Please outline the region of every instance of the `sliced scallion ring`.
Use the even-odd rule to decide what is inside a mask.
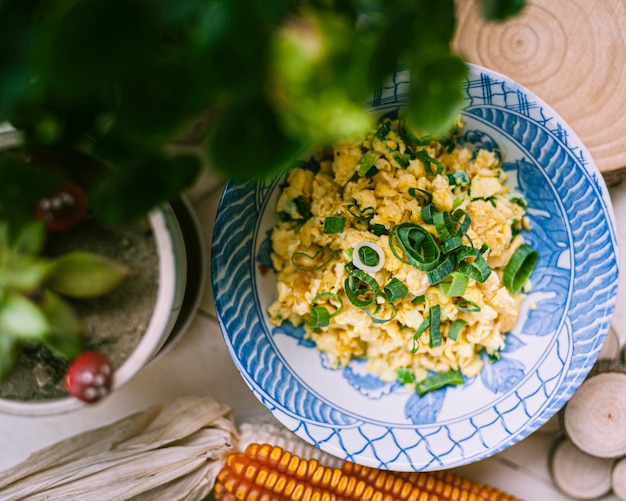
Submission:
[[[433,199],[433,197],[431,193],[425,190],[418,188],[411,187],[408,191],[410,195],[425,202],[425,205],[431,203]]]
[[[311,308],[320,307],[318,303],[320,299],[325,299],[327,303],[334,307],[333,313],[329,313],[329,318],[333,318],[342,312],[344,307],[342,299],[336,294],[332,292],[323,292],[318,294],[312,299],[311,304]],[[338,304],[334,304],[332,301],[336,302]],[[325,306],[320,306],[323,307],[328,310]]]
[[[477,304],[473,302],[468,300],[463,300],[465,301],[461,301],[456,304],[458,310],[463,312],[472,313],[480,312],[481,311],[481,307]]]
[[[291,255],[291,263],[300,271],[315,271],[320,269],[330,263],[335,256],[335,251],[328,247],[322,247],[312,255],[307,254],[304,252],[296,252]]]
[[[437,284],[444,280],[454,269],[456,262],[456,258],[454,254],[448,254],[442,262],[438,264],[436,268],[427,272],[427,277],[430,284],[433,285]]]
[[[347,297],[354,306],[361,308],[365,308],[374,303],[377,297],[380,293],[380,287],[375,279],[361,270],[357,269],[348,270],[347,266],[346,269],[350,275],[344,280],[344,289]]]
[[[415,378],[413,373],[411,369],[402,367],[397,369],[396,373],[397,379],[400,384],[411,384],[415,382]]]
[[[422,271],[430,271],[438,266],[441,254],[438,246],[429,232],[422,227],[414,223],[404,223],[394,226],[389,236],[389,242],[390,248],[395,257],[404,263],[409,264]]]
[[[381,304],[374,303],[374,304],[367,307],[363,307],[362,310],[369,316],[373,323],[379,324],[386,323],[394,319],[397,314],[397,310],[394,304],[387,300],[383,295],[385,302]],[[388,316],[384,317],[379,316],[380,311],[384,309],[385,304],[389,305],[391,312]],[[374,305],[375,304],[374,311],[370,311]]]
[[[344,231],[345,221],[345,217],[341,216],[330,216],[325,218],[324,222],[324,226],[323,230],[325,234],[329,234],[340,233]]]
[[[385,255],[383,249],[377,244],[372,242],[364,241],[354,246],[352,256],[352,261],[354,265],[361,270],[372,273],[375,273],[383,268],[385,261]]]
[[[447,334],[448,339],[456,341],[460,332],[463,327],[467,325],[467,321],[461,319],[457,319],[449,326]]]
[[[440,282],[439,285],[440,290],[444,296],[449,297],[457,297],[462,296],[465,292],[469,279],[467,276],[457,271],[453,271],[445,280]]]
[[[424,163],[426,172],[427,175],[432,176],[438,175],[443,173],[444,167],[442,163],[438,160],[432,157],[424,150],[419,150],[416,155]],[[431,163],[435,165],[435,170],[433,171],[431,167]]]
[[[539,259],[539,254],[534,248],[527,244],[521,244],[515,251],[504,269],[503,276],[503,284],[511,293],[516,294],[521,290],[523,286],[530,277]]]
[[[465,246],[458,251],[457,256],[457,268],[459,272],[480,283],[484,283],[490,275],[492,271],[487,262],[479,250],[474,248]],[[470,263],[469,259],[472,259]]]
[[[315,329],[325,327],[329,325],[330,315],[326,307],[316,307],[311,308],[311,310],[307,322],[309,326]]]
[[[406,285],[398,279],[394,277],[384,288],[384,292],[385,296],[389,302],[395,301],[407,295],[409,291]]]

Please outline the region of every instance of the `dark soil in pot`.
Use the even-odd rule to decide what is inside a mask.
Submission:
[[[120,227],[106,227],[87,220],[68,233],[49,236],[45,254],[52,256],[74,250],[84,250],[104,255],[127,265],[133,271],[120,286],[108,295],[94,299],[69,301],[84,324],[86,348],[100,351],[109,357],[115,369],[119,368],[136,347],[149,323],[157,299],[159,265],[155,239],[148,221],[142,221]],[[20,357],[14,369],[0,384],[0,398],[25,401],[34,401],[61,398],[67,396],[63,383],[63,377],[69,361],[57,357],[44,347],[24,346]]]

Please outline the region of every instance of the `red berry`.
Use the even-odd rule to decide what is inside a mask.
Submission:
[[[60,190],[48,197],[42,199],[38,201],[35,207],[35,217],[43,221],[47,229],[51,231],[60,232],[68,231],[74,227],[83,220],[87,212],[88,206],[88,200],[84,190],[78,185],[69,181],[64,183]]]
[[[113,368],[111,363],[107,357],[101,353],[94,351],[88,351],[83,353],[71,362],[65,374],[65,386],[68,392],[75,397],[88,403],[93,403],[108,395],[113,384]]]

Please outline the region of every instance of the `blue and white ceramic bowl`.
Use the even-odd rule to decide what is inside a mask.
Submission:
[[[270,182],[231,183],[225,189],[216,219],[212,252],[212,277],[216,306],[225,342],[243,378],[260,401],[289,429],[330,454],[369,466],[402,471],[428,471],[463,465],[495,454],[524,438],[553,416],[573,394],[596,360],[608,330],[615,303],[618,279],[617,235],[607,188],[589,153],[574,132],[546,103],[509,78],[472,64],[464,88],[465,96],[463,141],[503,150],[510,185],[523,192],[528,202],[532,231],[524,236],[541,257],[533,276],[533,288],[525,302],[516,328],[508,335],[506,347],[499,362],[486,365],[480,375],[457,387],[444,388],[421,398],[398,384],[385,383],[365,371],[358,360],[341,370],[331,370],[325,363],[325,357],[303,338],[303,330],[285,324],[277,328],[268,323],[267,308],[277,296],[274,275],[271,271],[269,232],[278,219],[274,209],[283,176]],[[376,92],[368,106],[376,113],[400,108],[406,101],[411,78],[407,71],[399,70],[390,84]]]

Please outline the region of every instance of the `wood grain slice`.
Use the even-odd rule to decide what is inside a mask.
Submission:
[[[611,478],[613,460],[597,458],[580,451],[568,438],[556,441],[550,455],[550,472],[554,485],[565,494],[576,499],[587,500],[596,499],[610,492],[612,487]]]
[[[612,487],[614,494],[621,500],[626,500],[626,457],[616,462],[613,468],[611,479]]]
[[[616,359],[620,357],[620,341],[618,336],[614,329],[611,326],[609,329],[598,358],[601,359]]]
[[[589,376],[581,385],[565,406],[562,416],[564,430],[567,436],[579,449],[588,454],[602,458],[616,458],[626,455],[626,366],[615,360],[603,359],[596,363]]]
[[[454,50],[467,60],[503,74],[519,82],[549,104],[573,129],[588,149],[608,184],[615,184],[626,172],[626,137],[623,132],[626,128],[626,2],[614,0],[589,2],[585,0],[529,0],[521,14],[504,22],[486,22],[479,9],[480,0],[457,0],[458,23],[453,45]]]

